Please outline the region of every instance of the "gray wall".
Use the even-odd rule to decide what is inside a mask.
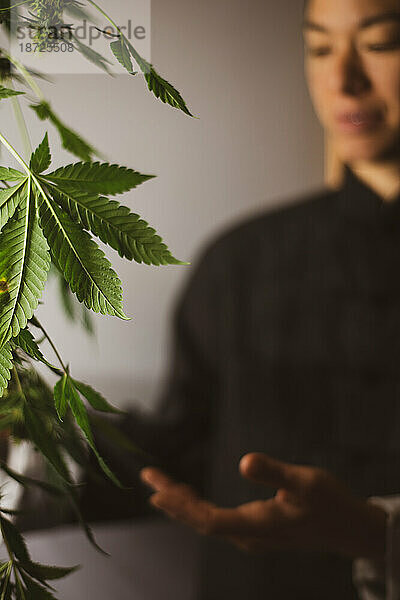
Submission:
[[[56,79],[56,85],[44,84],[44,90],[66,122],[72,124],[97,146],[105,151],[108,159],[159,176],[122,199],[158,229],[178,257],[195,262],[202,245],[224,227],[248,214],[267,209],[280,203],[295,201],[303,192],[320,187],[323,179],[323,136],[312,110],[303,79],[301,30],[301,3],[297,0],[252,0],[248,3],[235,0],[152,0],[152,61],[161,73],[178,87],[199,120],[194,120],[152,99],[140,79],[122,75],[112,79],[104,75],[64,76]],[[97,341],[89,340],[79,329],[66,322],[58,306],[53,284],[49,286],[39,315],[48,327],[76,377],[85,379],[121,406],[135,399],[150,406],[161,383],[166,364],[169,315],[177,294],[191,267],[152,268],[123,262],[117,255],[110,254],[124,284],[126,312],[134,318],[129,324],[110,318],[96,318]],[[0,110],[1,125],[14,141],[18,136],[5,107]],[[28,116],[34,144],[41,140],[42,128],[29,111]],[[51,129],[51,140],[58,164],[71,158],[59,150],[57,138]]]

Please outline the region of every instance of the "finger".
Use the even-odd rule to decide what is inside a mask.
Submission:
[[[276,534],[286,523],[289,519],[279,508],[275,501],[272,499],[265,501],[257,501],[242,505],[236,508],[229,509],[221,508],[216,508],[213,513],[212,518],[212,532],[218,535],[229,536],[260,537],[267,537]]]
[[[210,535],[225,536],[259,536],[275,532],[281,527],[284,520],[284,514],[278,510],[273,500],[250,503],[239,507],[230,509],[220,508],[198,497],[194,492],[189,490],[181,492],[174,486],[156,494],[151,499],[152,504],[165,512],[168,516],[193,528],[200,533]]]
[[[306,482],[311,469],[308,467],[293,465],[274,459],[262,453],[252,453],[244,455],[241,460],[239,466],[240,471],[243,476],[255,482],[270,486],[276,488],[285,488],[292,491],[297,491],[303,488]]]
[[[203,534],[210,533],[212,518],[212,512],[214,509],[214,505],[200,498],[189,488],[185,488],[180,491],[177,486],[156,493],[150,499],[151,504],[165,513],[171,518],[180,522],[190,527]]]
[[[175,484],[174,480],[170,477],[166,475],[163,471],[154,467],[146,467],[140,471],[140,476],[143,482],[149,485],[154,489],[158,491]]]

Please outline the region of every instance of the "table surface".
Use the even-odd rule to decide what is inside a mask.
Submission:
[[[165,521],[150,521],[123,522],[93,527],[99,545],[111,556],[106,557],[95,550],[86,539],[81,529],[74,526],[47,531],[29,533],[25,536],[33,561],[60,566],[82,565],[81,570],[54,584],[58,592],[57,599],[62,600],[139,600],[193,600],[198,562],[199,540],[187,529]]]

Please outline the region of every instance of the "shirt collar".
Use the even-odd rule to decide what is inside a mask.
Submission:
[[[389,201],[385,201],[381,196],[358,177],[346,163],[345,168],[344,184],[338,193],[340,207],[349,217],[358,218],[364,221],[383,221],[389,223],[400,219],[400,193],[396,199]]]

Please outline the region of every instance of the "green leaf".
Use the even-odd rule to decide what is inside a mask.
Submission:
[[[79,566],[67,567],[50,566],[32,562],[26,562],[28,563],[21,562],[20,565],[22,569],[32,577],[40,581],[49,581],[61,579],[75,572],[80,568]]]
[[[54,388],[54,397],[56,409],[59,416],[60,420],[63,420],[68,406],[68,400],[66,394],[67,375],[64,373],[62,377],[56,384]]]
[[[71,484],[72,482],[68,468],[59,450],[55,441],[43,425],[43,422],[35,410],[26,401],[24,404],[24,417],[25,425],[28,431],[30,438],[37,448],[47,459],[63,480],[65,482]]]
[[[28,329],[24,329],[12,340],[15,345],[23,350],[23,352],[33,359],[42,363],[51,369],[54,373],[60,374],[60,370],[47,361],[44,357],[39,347],[30,331]]]
[[[28,592],[26,597],[30,600],[57,600],[51,591],[39,584],[25,572],[21,570],[21,576],[23,580]]]
[[[25,192],[23,189],[23,185],[27,180],[25,179],[17,185],[6,189],[0,189],[0,233],[5,225],[13,216],[21,200],[24,196]]]
[[[41,225],[50,247],[53,259],[69,284],[71,289],[86,306],[95,312],[115,316],[127,320],[122,308],[122,293],[120,281],[104,254],[86,232],[65,213],[46,195],[44,200],[41,196],[39,209]]]
[[[151,175],[144,175],[134,170],[114,164],[94,162],[81,162],[62,167],[51,173],[45,175],[44,179],[54,182],[63,189],[70,190],[70,189],[82,191],[88,194],[100,194],[115,195],[124,193],[155,177]]]
[[[149,265],[172,265],[184,264],[173,256],[160,236],[143,220],[136,214],[130,212],[129,208],[120,205],[115,201],[110,201],[105,197],[88,195],[77,190],[61,191],[53,186],[49,186],[49,192],[60,207],[76,222],[116,250],[122,257]]]
[[[13,523],[4,517],[0,516],[0,524],[3,536],[7,542],[9,546],[15,557],[22,561],[30,561],[30,557],[25,542],[23,538]]]
[[[25,511],[21,511],[17,510],[2,508],[0,506],[0,512],[3,514],[15,517],[18,516],[25,514]]]
[[[180,110],[189,116],[193,116],[189,110],[183,98],[180,94],[168,81],[164,79],[151,67],[150,72],[143,74],[148,84],[148,89],[158,98],[164,103],[168,104],[173,107]]]
[[[71,378],[67,376],[67,380],[65,388],[65,393],[68,399],[68,403],[70,407],[78,425],[81,429],[89,445],[96,457],[100,466],[104,472],[118,487],[122,487],[120,483],[98,452],[94,442],[87,411]]]
[[[108,413],[121,414],[124,412],[109,404],[108,402],[103,396],[88,385],[83,383],[76,380],[72,380],[74,385],[77,389],[86,399],[93,408],[98,411]]]
[[[71,489],[70,499],[72,507],[81,526],[88,540],[97,551],[105,556],[109,556],[107,552],[100,547],[96,541],[92,530],[88,523],[85,520],[82,515],[79,502],[76,496],[74,489]]]
[[[0,181],[15,181],[22,180],[20,179],[26,180],[26,174],[12,168],[0,167]]]
[[[61,300],[65,313],[70,320],[75,321],[75,308],[71,291],[69,286],[62,273],[57,270],[59,283],[60,296]]]
[[[94,148],[75,132],[64,124],[53,111],[49,103],[43,101],[38,104],[30,106],[41,120],[49,120],[57,129],[62,141],[62,145],[65,149],[84,161],[90,161],[96,152]]]
[[[73,39],[75,43],[75,48],[88,60],[109,74],[110,72],[108,65],[111,64],[106,58],[89,46],[82,43],[77,37],[73,35]]]
[[[11,378],[11,371],[13,367],[12,359],[11,344],[7,344],[0,349],[0,398],[2,398],[5,390],[8,386],[9,381]]]
[[[31,157],[30,164],[30,168],[36,173],[41,173],[49,168],[51,163],[51,156],[47,131],[43,140]]]
[[[77,299],[73,295],[68,284],[64,278],[63,274],[59,270],[53,263],[55,273],[58,279],[59,289],[59,296],[66,315],[71,321],[75,321],[77,316],[76,313],[76,308],[78,305]],[[91,313],[87,307],[83,305],[79,305],[81,314],[81,324],[89,335],[94,335],[94,327]]]
[[[24,94],[26,92],[22,92],[7,88],[1,85],[0,86],[0,100]]]
[[[32,318],[34,311],[37,307],[45,284],[50,266],[50,256],[47,243],[39,226],[35,204],[30,181],[25,186],[24,196],[20,203],[15,216],[3,229],[0,239],[0,281],[4,282],[7,290],[0,296],[0,347],[26,327],[28,320]]]
[[[4,461],[0,461],[0,469],[6,473],[10,477],[23,486],[33,486],[38,488],[42,490],[51,495],[58,497],[62,497],[66,495],[66,492],[58,487],[45,481],[38,480],[21,474],[16,472],[9,467]]]
[[[126,42],[133,58],[138,65],[144,76],[147,82],[149,90],[153,92],[153,94],[163,102],[168,104],[174,108],[178,109],[190,116],[193,116],[180,93],[167,81],[158,74],[152,65],[142,58],[129,41],[127,39]]]
[[[131,58],[129,50],[125,43],[124,39],[120,37],[117,41],[111,42],[110,47],[113,53],[119,62],[130,74],[135,75],[137,72],[133,70]]]

